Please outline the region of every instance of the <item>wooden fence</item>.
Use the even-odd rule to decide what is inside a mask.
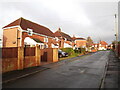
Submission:
[[[25,68],[37,66],[40,66],[41,64],[41,62],[57,62],[58,60],[58,49],[48,48],[50,49],[40,49],[40,47],[38,46],[34,47],[25,47],[27,48],[21,47],[15,47],[5,48],[1,48],[2,50],[1,49],[2,53],[2,58],[0,59],[2,63],[2,71],[1,71],[2,73],[15,70],[21,70]]]
[[[24,56],[35,56],[35,47],[27,47],[25,48],[24,49]]]
[[[37,54],[36,56],[36,48],[34,47],[25,47],[24,50],[24,61],[23,62],[24,66],[22,67],[26,68],[36,66],[40,65],[37,63],[39,63],[37,59],[36,61]],[[40,62],[40,59],[39,60]]]
[[[4,72],[16,70],[18,69],[18,57],[17,59],[18,55],[18,48],[14,47],[16,48],[12,48],[10,47],[8,48],[0,48],[2,53],[2,58],[0,59],[2,64],[2,72]]]
[[[1,49],[2,53],[2,58],[17,58],[18,54],[18,48],[17,47],[13,48],[9,47],[10,48],[1,48],[2,50]]]

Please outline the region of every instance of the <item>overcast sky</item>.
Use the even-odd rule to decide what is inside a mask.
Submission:
[[[62,31],[70,35],[71,36],[75,35],[77,37],[82,37],[86,38],[89,36],[96,42],[100,41],[98,40],[103,40],[109,43],[115,39],[114,33],[115,35],[114,24],[114,14],[119,12],[117,11],[118,7],[117,4],[117,0],[114,1],[116,2],[94,2],[96,1],[90,2],[81,2],[81,0],[39,0],[39,2],[35,0],[33,1],[35,2],[26,2],[22,0],[21,2],[14,1],[12,2],[0,2],[0,13],[1,11],[0,18],[0,28],[1,28],[6,25],[19,18],[22,17],[31,21],[35,22],[39,24],[47,27],[52,31],[54,32],[60,27]],[[0,33],[1,35],[2,33],[2,29]]]

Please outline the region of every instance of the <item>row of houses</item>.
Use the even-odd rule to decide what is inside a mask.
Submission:
[[[18,19],[13,22],[9,24],[4,27],[3,28],[3,47],[14,47],[27,46],[31,46],[31,47],[36,45],[36,44],[40,45],[40,48],[63,48],[70,47],[72,48],[76,46],[79,46],[77,41],[78,39],[83,42],[85,43],[87,41],[83,38],[73,38],[71,37],[67,34],[63,32],[62,32],[60,28],[55,32],[54,33],[49,29],[48,28],[33,22],[25,19],[24,18],[20,18]],[[76,41],[76,45],[75,43]]]
[[[28,20],[21,17],[21,18],[18,19],[7,25],[3,27],[3,47],[32,47],[38,45],[39,45],[41,49],[48,48],[73,48],[73,49],[81,47],[86,48],[87,40],[84,38],[72,36],[74,37],[72,37],[69,35],[63,32],[62,32],[61,28],[57,28],[59,29],[57,31],[53,33],[49,28],[43,26]],[[100,41],[99,43],[95,44],[93,43],[91,46],[91,50],[92,48],[96,49],[101,50],[106,50],[108,48],[108,44],[104,41]]]
[[[100,42],[96,44],[91,40],[90,44],[89,41],[90,40],[85,39],[85,38],[73,36],[73,37],[65,33],[59,27],[58,30],[55,32],[53,32],[48,28],[33,22],[23,18],[20,18],[3,27],[3,31],[2,48],[0,48],[2,52],[2,59],[0,59],[2,62],[2,71],[0,71],[4,73],[9,71],[20,70],[26,68],[38,66],[43,65],[47,63],[55,62],[59,61],[58,54],[58,49],[65,48],[71,48],[75,49],[84,48],[87,50],[85,51],[91,51],[93,52],[99,50],[105,50],[108,48],[108,44],[104,41],[100,41]],[[28,48],[25,48],[26,47]]]

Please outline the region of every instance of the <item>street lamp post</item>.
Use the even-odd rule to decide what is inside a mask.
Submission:
[[[115,46],[116,56],[118,56],[118,31],[117,18],[117,14],[115,14],[115,31],[116,35],[115,33],[116,39]]]

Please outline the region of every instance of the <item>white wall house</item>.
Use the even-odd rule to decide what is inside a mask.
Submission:
[[[26,37],[24,41],[25,45],[30,45],[31,47],[34,46],[39,45],[42,50],[44,47],[44,43],[37,43],[36,41],[29,37]]]
[[[64,48],[72,48],[72,45],[68,44],[69,43],[64,43]]]

